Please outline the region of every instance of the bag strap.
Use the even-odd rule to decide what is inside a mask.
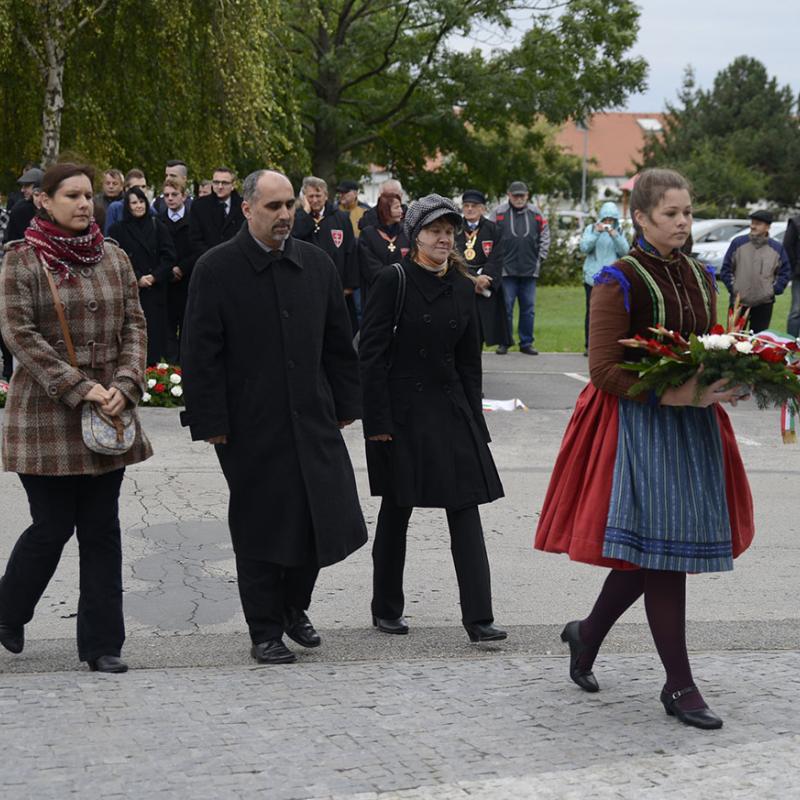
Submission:
[[[78,367],[76,355],[72,339],[70,333],[60,297],[51,272],[44,264],[43,267],[53,298],[55,310],[58,317],[68,354],[69,361],[72,366],[76,368]]]
[[[395,301],[395,305],[393,321],[392,336],[395,336],[402,314],[405,302],[406,292],[406,274],[401,264],[397,263],[392,264],[398,275],[398,286]]]

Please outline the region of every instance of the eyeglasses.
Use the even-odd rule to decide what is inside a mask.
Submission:
[[[227,186],[232,185],[233,181],[219,180],[213,180],[211,181],[212,185],[223,186]]]

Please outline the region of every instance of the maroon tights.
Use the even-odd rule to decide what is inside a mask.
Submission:
[[[579,664],[583,669],[591,669],[602,642],[619,617],[643,594],[648,622],[655,645],[666,672],[665,690],[671,692],[694,685],[687,651],[685,634],[686,576],[684,572],[639,569],[635,570],[611,570],[589,616],[580,623],[579,633],[582,641],[588,648],[581,657]],[[700,693],[693,693],[680,698],[678,705],[684,710],[707,707]]]

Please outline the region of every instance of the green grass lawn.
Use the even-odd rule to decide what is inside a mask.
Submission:
[[[585,305],[583,286],[539,286],[537,290],[535,313],[535,345],[541,352],[583,352],[583,332]],[[771,329],[780,332],[785,332],[791,296],[790,287],[777,299],[772,318]],[[718,311],[719,319],[724,320],[727,313],[728,294],[724,287],[718,298]],[[516,339],[517,310],[515,306],[515,341]]]

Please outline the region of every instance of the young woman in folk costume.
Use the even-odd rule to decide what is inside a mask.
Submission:
[[[561,636],[570,648],[570,678],[584,690],[595,693],[600,688],[592,670],[601,643],[618,618],[642,595],[653,639],[667,675],[661,696],[666,712],[686,724],[701,728],[719,728],[723,721],[710,710],[694,683],[685,642],[686,574],[732,570],[733,559],[748,547],[753,537],[752,499],[730,422],[720,403],[736,404],[737,392],[720,380],[698,391],[697,376],[658,397],[651,393],[630,396],[629,391],[639,378],[617,365],[639,356],[618,343],[659,323],[684,335],[707,333],[716,321],[716,289],[713,274],[681,251],[692,225],[690,187],[681,174],[656,168],[641,173],[630,199],[637,240],[629,255],[602,269],[592,290],[589,341],[591,382],[581,394],[566,432],[543,507],[535,541],[536,549],[567,554],[574,560],[611,568],[593,609],[585,619],[568,623]]]

